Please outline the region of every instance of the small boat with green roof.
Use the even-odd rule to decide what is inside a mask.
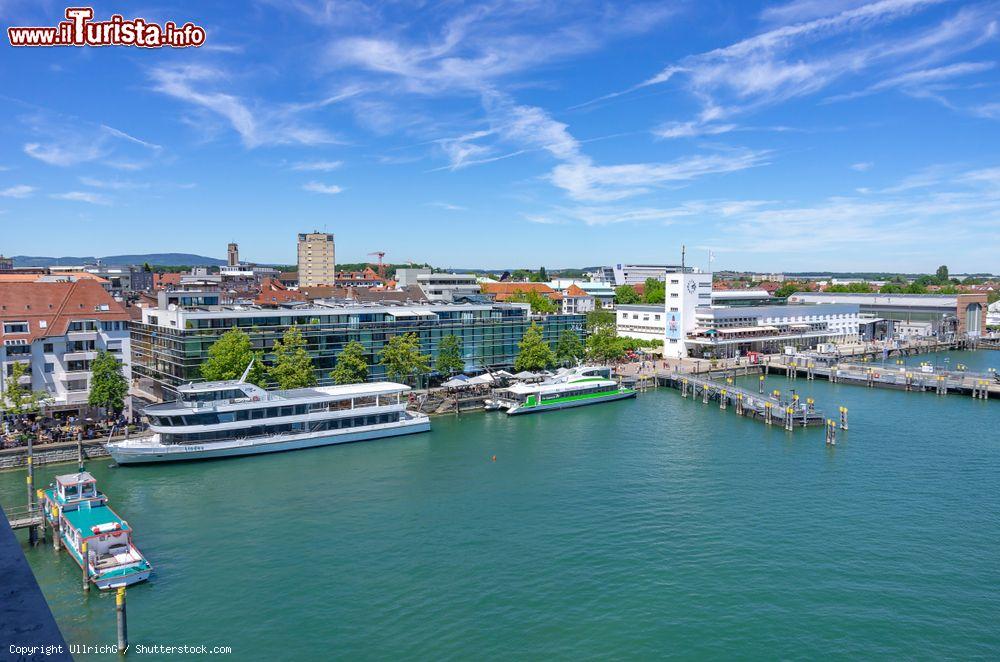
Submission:
[[[86,567],[88,580],[100,589],[118,588],[147,580],[153,568],[132,542],[132,528],[108,506],[106,496],[97,490],[96,481],[88,471],[57,476],[54,485],[43,492],[46,519],[53,527],[71,556],[82,568]]]
[[[518,383],[495,392],[491,401],[487,403],[488,407],[506,410],[507,415],[516,415],[589,405],[635,397],[637,391],[619,385],[611,376],[610,368],[598,366],[582,366],[560,371],[550,378],[540,383]]]

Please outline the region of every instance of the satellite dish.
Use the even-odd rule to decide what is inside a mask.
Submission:
[[[167,306],[167,310],[170,311],[174,311],[178,308],[176,304],[175,304],[172,303]]]

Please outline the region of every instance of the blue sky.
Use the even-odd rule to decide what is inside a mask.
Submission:
[[[200,49],[68,48],[0,49],[0,251],[6,254],[79,255],[181,251],[224,257],[226,241],[237,240],[245,260],[292,263],[296,232],[318,229],[336,233],[339,261],[359,261],[381,249],[390,261],[427,261],[444,267],[568,266],[677,260],[682,243],[694,263],[735,269],[928,271],[945,262],[955,271],[1000,271],[1000,6],[996,1],[886,0],[797,0],[769,3],[712,1],[635,3],[537,2],[460,3],[261,0],[254,2],[96,3],[98,20],[116,13],[162,23],[192,21],[207,28],[207,43]],[[2,25],[53,25],[63,17],[64,4],[0,0]]]

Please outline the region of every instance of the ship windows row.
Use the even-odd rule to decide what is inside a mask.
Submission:
[[[543,402],[570,396],[579,396],[591,394],[617,391],[619,388],[617,384],[609,384],[609,385],[590,387],[585,389],[574,389],[571,393],[563,392],[558,392],[543,394],[541,398]]]
[[[302,422],[244,428],[237,430],[225,430],[185,434],[161,434],[161,442],[165,444],[180,444],[214,442],[268,436],[280,434],[297,434],[311,432],[335,431],[396,422],[400,421],[400,411],[372,415],[332,419],[313,422]]]
[[[176,426],[209,425],[251,420],[259,420],[309,414],[309,413],[346,410],[351,408],[351,400],[340,401],[239,410],[228,412],[211,412],[171,416],[148,415],[150,424],[160,426]],[[367,406],[375,406],[375,398],[356,398],[354,404],[356,408]]]

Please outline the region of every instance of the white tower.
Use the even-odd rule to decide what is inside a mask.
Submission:
[[[687,268],[682,257],[682,266],[680,271],[666,274],[665,287],[665,319],[664,358],[683,358],[688,356],[686,339],[688,334],[694,331],[697,325],[696,310],[697,306],[711,306],[712,274]]]

